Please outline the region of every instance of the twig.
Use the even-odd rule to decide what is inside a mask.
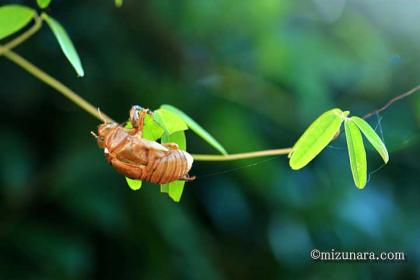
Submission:
[[[102,121],[104,119],[108,122],[114,122],[110,117],[103,113],[102,114],[102,119],[98,112],[98,109],[92,105],[73,91],[63,84],[45,72],[14,52],[8,49],[3,55],[7,58],[15,63],[42,81],[58,91],[77,105],[93,116]]]
[[[22,57],[16,53],[11,50],[21,44],[28,39],[39,30],[42,26],[42,18],[35,14],[34,19],[35,23],[32,27],[8,43],[4,45],[0,45],[0,56],[2,55],[14,62],[33,75],[45,83],[52,87],[83,109],[100,120],[105,120],[109,122],[113,122],[113,120],[105,114],[100,115],[97,108],[92,105],[73,91],[56,79],[51,76]]]
[[[283,155],[287,154],[291,152],[292,148],[284,148],[280,149],[277,149],[267,150],[252,152],[242,153],[223,155],[217,155],[195,154],[192,155],[195,161],[227,161],[244,159],[249,158],[253,158],[265,156],[278,155]]]
[[[104,113],[99,113],[99,110],[77,94],[59,81],[11,50],[12,49],[22,43],[39,30],[42,25],[42,19],[35,15],[35,24],[25,32],[4,46],[0,45],[0,55],[3,55],[42,81],[55,89],[87,112],[101,121],[105,119],[108,122],[115,122]],[[293,148],[283,148],[281,149],[275,149],[225,155],[192,154],[195,161],[226,161],[274,155],[284,155],[291,152]],[[363,117],[365,119],[386,109],[395,102],[411,95],[419,90],[420,90],[420,84],[414,88],[389,100],[384,106],[374,111],[367,114]]]
[[[366,119],[373,115],[374,115],[381,112],[385,110],[391,105],[395,102],[402,99],[407,97],[411,95],[420,90],[420,85],[417,85],[417,86],[410,90],[393,98],[390,100],[382,107],[363,116],[363,119]]]
[[[243,153],[223,155],[192,154],[194,160],[199,161],[226,161],[235,160],[265,156],[274,155],[278,155],[289,154],[293,148],[284,148],[282,149],[266,150],[260,151]],[[420,84],[414,88],[389,100],[384,106],[378,109],[367,114],[363,117],[364,119],[368,118],[373,115],[385,110],[395,102],[411,95],[420,90]]]

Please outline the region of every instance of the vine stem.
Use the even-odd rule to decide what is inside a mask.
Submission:
[[[101,121],[114,122],[110,117],[103,113],[100,113],[98,108],[95,107],[76,93],[56,79],[37,67],[21,56],[11,50],[25,41],[40,29],[42,25],[42,19],[38,16],[34,16],[35,23],[32,27],[10,42],[4,45],[0,45],[0,56],[2,55],[21,67],[31,74],[50,86],[84,110]],[[292,150],[292,148],[282,148],[280,149],[275,149],[241,153],[224,155],[196,154],[192,155],[195,161],[228,161],[275,155],[282,155],[289,154]],[[391,99],[382,107],[365,115],[363,118],[365,119],[386,109],[395,102],[404,98],[420,90],[420,84],[412,89]]]
[[[417,85],[417,86],[406,92],[395,97],[390,100],[382,107],[367,114],[363,116],[363,119],[366,119],[370,117],[375,114],[379,113],[385,110],[395,102],[402,99],[407,97],[411,95],[420,90],[420,85]]]
[[[192,155],[195,161],[227,161],[244,159],[249,158],[253,158],[266,156],[277,155],[283,155],[287,154],[291,152],[292,148],[281,148],[283,149],[278,149],[266,150],[251,152],[233,154],[223,155],[216,155],[198,154],[194,154]]]
[[[259,157],[273,155],[282,155],[289,154],[292,150],[292,148],[284,148],[280,149],[266,150],[261,151],[241,153],[224,155],[197,154],[192,155],[195,161],[225,161],[238,160],[242,159]],[[362,119],[366,119],[372,116],[385,110],[395,102],[411,95],[420,90],[420,85],[417,86],[408,91],[397,96],[388,101],[384,106],[365,115]]]
[[[34,18],[34,25],[29,29],[13,40],[3,46],[0,46],[0,56],[14,48],[22,43],[28,39],[39,30],[42,26],[42,20],[37,14]]]
[[[0,45],[0,56],[2,55],[15,63],[28,72],[53,88],[84,110],[98,119],[102,121],[113,122],[112,118],[103,113],[99,113],[99,109],[95,107],[76,93],[62,83],[21,56],[11,50],[21,44],[28,39],[42,27],[43,19],[36,14],[34,17],[34,25],[26,31],[5,45]]]
[[[12,51],[8,49],[3,55],[7,58],[15,63],[24,69],[28,72],[53,88],[76,104],[81,108],[93,116],[102,121],[105,119],[108,122],[114,122],[110,117],[103,113],[100,114],[97,107],[95,107],[66,86],[48,74],[19,55]]]

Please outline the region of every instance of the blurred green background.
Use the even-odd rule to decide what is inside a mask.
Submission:
[[[0,279],[371,279],[420,279],[420,232],[419,143],[420,99],[418,94],[403,100],[368,121],[381,130],[390,153],[390,163],[371,175],[365,190],[358,190],[353,184],[343,135],[308,166],[299,172],[291,171],[285,156],[223,163],[196,162],[191,173],[199,178],[186,186],[181,203],[175,203],[155,185],[146,184],[137,192],[130,190],[125,181],[106,161],[89,132],[97,127],[98,121],[5,58],[0,57],[0,184]],[[319,114],[333,107],[349,110],[356,115],[362,115],[382,106],[388,100],[420,83],[420,2],[413,0],[315,0],[311,1],[247,0],[240,1],[212,0],[126,0],[121,8],[115,8],[112,0],[67,1],[53,0],[47,11],[64,25],[76,46],[87,74],[78,79],[46,26],[16,51],[60,80],[117,120],[124,121],[131,105],[136,104],[155,109],[164,103],[172,104],[192,116],[218,139],[230,153],[289,147]],[[309,251],[315,248],[322,250],[404,251],[408,260],[400,263],[321,263],[310,260]],[[217,153],[200,139],[188,131],[188,150],[192,153]],[[368,169],[371,173],[382,165],[380,157],[369,148]],[[35,1],[0,1],[1,4],[20,3],[35,7]]]

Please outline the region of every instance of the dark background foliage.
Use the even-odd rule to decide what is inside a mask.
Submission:
[[[175,204],[154,185],[145,184],[139,192],[130,191],[123,178],[108,165],[89,132],[98,125],[98,121],[4,58],[0,58],[0,148],[0,279],[252,279],[256,278],[349,279],[412,279],[420,277],[419,171],[419,144],[420,99],[416,94],[368,120],[373,125],[380,123],[391,158],[389,164],[370,176],[370,181],[363,191],[353,185],[343,135],[307,167],[298,172],[290,170],[286,157],[218,163],[196,162],[191,173],[198,176],[198,180],[187,184],[181,203]],[[325,110],[336,106],[360,116],[383,105],[387,100],[419,83],[420,60],[420,4],[415,0],[368,1],[350,0],[278,1],[172,0],[126,1],[119,10],[110,1],[71,1],[53,0],[48,12],[61,21],[76,45],[86,72],[85,78],[77,78],[46,26],[30,41],[16,49],[19,53],[59,79],[117,120],[125,121],[130,105],[137,104],[154,109],[165,102],[181,108],[211,132],[231,153],[291,146],[309,123]],[[314,248],[322,250],[405,251],[407,261],[400,263],[321,263],[310,260],[309,251]],[[189,132],[189,151],[193,153],[216,153],[207,144]],[[367,167],[371,173],[382,165],[380,157],[370,149]],[[19,1],[24,4],[35,6],[35,1]],[[213,174],[237,168],[231,173]]]

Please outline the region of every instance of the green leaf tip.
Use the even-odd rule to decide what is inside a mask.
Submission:
[[[118,8],[122,6],[123,4],[123,0],[115,0],[115,2],[114,2],[116,7],[118,7]]]
[[[359,128],[353,120],[354,119],[347,119],[344,124],[347,144],[351,169],[353,177],[354,182],[357,188],[362,189],[365,187],[367,180],[367,168],[366,153],[363,142],[362,136]]]
[[[84,77],[84,71],[78,54],[70,38],[65,30],[61,24],[53,18],[45,13],[44,12],[41,16],[44,18],[51,29],[59,44],[64,54],[75,70],[79,77]]]
[[[335,108],[324,113],[315,120],[306,130],[294,145],[292,151],[289,155],[289,165],[294,171],[302,168],[315,158],[334,138],[338,132],[342,123],[349,113],[348,111],[343,112],[341,109]]]
[[[47,8],[50,4],[51,0],[37,0],[37,3],[40,8],[43,9]]]
[[[363,134],[370,143],[374,148],[380,155],[386,164],[389,160],[389,155],[387,149],[385,145],[381,139],[372,127],[363,119],[359,117],[354,116],[350,118],[358,127]]]
[[[131,179],[127,177],[125,177],[127,182],[127,183],[131,189],[135,191],[140,189],[142,185],[142,181],[141,180],[137,180]]]
[[[36,14],[35,10],[25,6],[21,5],[12,4],[10,5],[5,5],[0,7],[0,40],[18,31],[24,27],[33,19]]]
[[[179,181],[170,182],[170,183],[161,185],[161,192],[169,193],[168,194],[169,196],[173,201],[178,202],[180,201],[183,191],[185,183],[185,181],[183,181],[179,180]]]
[[[163,193],[168,193],[169,191],[169,184],[161,184],[160,187],[160,191]]]
[[[195,121],[190,117],[182,111],[175,107],[170,105],[162,105],[161,108],[163,109],[174,113],[185,121],[185,122],[190,129],[222,154],[227,156],[227,153],[224,147],[209,133]]]

